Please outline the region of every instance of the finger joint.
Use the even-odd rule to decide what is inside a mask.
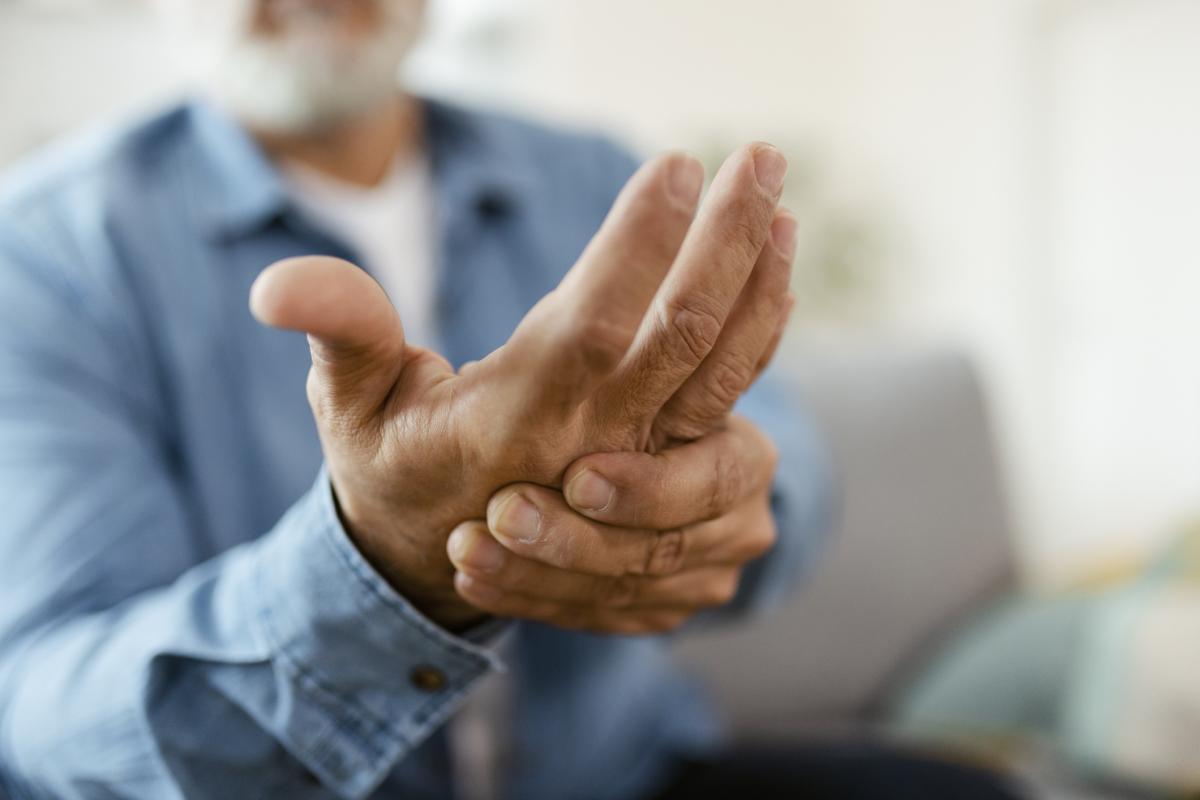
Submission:
[[[624,355],[631,342],[631,334],[624,326],[602,314],[592,313],[582,313],[574,316],[568,324],[566,340],[572,343],[578,358],[586,369],[598,372],[606,372],[614,368]]]
[[[713,490],[709,493],[710,513],[715,516],[724,515],[742,496],[746,476],[743,461],[734,455],[725,451],[719,451],[713,459]]]
[[[643,569],[643,574],[656,576],[667,575],[677,572],[683,564],[685,552],[685,538],[683,529],[673,529],[656,533],[651,540],[651,545]]]
[[[666,311],[667,315],[668,336],[675,345],[675,351],[678,358],[689,365],[699,364],[712,349],[719,337],[723,325],[721,316],[714,308],[715,304],[695,298],[688,298],[669,305]]]

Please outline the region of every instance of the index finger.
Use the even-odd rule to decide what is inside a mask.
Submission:
[[[673,574],[683,565],[683,534],[681,530],[653,531],[605,525],[579,515],[568,506],[559,491],[535,484],[514,484],[501,489],[490,499],[487,509],[487,526],[498,542],[515,554],[563,569],[594,575],[611,576]]]
[[[774,444],[755,425],[742,417],[731,416],[726,427],[692,442],[652,454],[636,452],[606,452],[584,456],[572,463],[565,472],[563,493],[571,507],[584,516],[610,525],[661,530],[681,527],[722,516],[745,499],[769,486],[779,457]]]

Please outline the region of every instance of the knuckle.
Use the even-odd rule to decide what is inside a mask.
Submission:
[[[682,529],[674,529],[655,533],[651,538],[646,559],[643,568],[643,574],[657,576],[673,574],[681,568],[684,560],[685,550],[685,536]]]
[[[714,406],[719,409],[726,410],[732,406],[750,384],[755,373],[756,365],[741,355],[730,353],[723,358],[713,362],[705,388],[709,395]]]
[[[621,360],[632,341],[632,333],[622,325],[603,314],[587,313],[578,313],[572,315],[566,325],[565,339],[572,343],[578,358],[587,369],[599,371],[610,371]]]
[[[701,438],[712,431],[713,426],[710,418],[706,418],[697,413],[678,417],[671,420],[663,428],[667,438],[673,442],[690,442]]]
[[[713,462],[713,489],[709,496],[711,505],[709,512],[718,515],[723,513],[733,506],[742,495],[746,477],[744,464],[742,460],[725,451],[719,451]]]
[[[700,408],[692,400],[680,400],[670,404],[655,422],[655,427],[665,439],[674,442],[694,441],[712,432],[718,426],[721,414],[714,414]]]
[[[723,327],[721,318],[715,309],[715,304],[697,297],[677,299],[668,305],[665,312],[667,316],[666,323],[669,339],[674,345],[676,356],[687,363],[698,364],[714,347]]]

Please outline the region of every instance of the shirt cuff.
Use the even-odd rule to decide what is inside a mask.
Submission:
[[[253,599],[256,622],[271,655],[282,690],[291,693],[282,726],[284,745],[330,788],[347,797],[361,797],[373,790],[404,755],[431,734],[455,709],[475,681],[491,669],[504,670],[498,657],[480,644],[493,638],[476,630],[469,640],[449,633],[421,614],[375,571],[353,545],[338,519],[327,474],[323,467],[314,486],[260,543],[257,555],[257,596]]]

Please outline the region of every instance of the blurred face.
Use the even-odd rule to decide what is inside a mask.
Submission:
[[[398,69],[419,33],[425,5],[424,0],[157,0],[174,34],[177,45],[193,74],[223,105],[248,126],[269,133],[318,133],[372,109],[398,91]]]

